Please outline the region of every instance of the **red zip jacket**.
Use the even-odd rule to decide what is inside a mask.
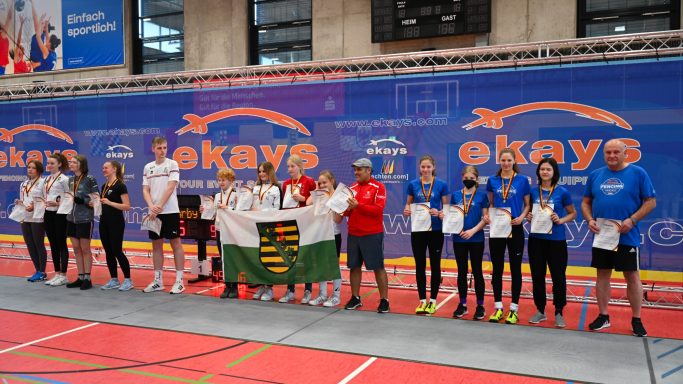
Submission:
[[[346,213],[349,217],[348,224],[348,234],[355,236],[366,236],[384,232],[383,223],[383,213],[386,202],[386,187],[381,183],[372,178],[368,182],[362,183],[355,183],[349,188],[354,192],[355,198],[359,203],[356,208]]]

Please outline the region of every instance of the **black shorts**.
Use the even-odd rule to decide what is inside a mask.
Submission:
[[[639,256],[639,248],[637,247],[619,244],[616,252],[598,248],[592,248],[592,259],[591,266],[598,269],[613,269],[617,271],[627,272],[632,271],[638,271],[640,259]]]
[[[78,224],[67,221],[67,225],[66,232],[67,237],[71,237],[81,239],[92,239],[92,233],[93,223],[78,223]]]
[[[384,268],[383,241],[384,233],[362,236],[358,236],[348,235],[347,248],[347,264],[348,268],[356,268],[360,267],[365,263],[366,270],[375,270]]]
[[[151,231],[148,231],[148,235],[149,239],[153,240],[157,240],[163,238],[170,240],[180,237],[180,213],[169,213],[167,214],[160,214],[156,216],[161,220],[162,225],[161,226],[160,236]]]

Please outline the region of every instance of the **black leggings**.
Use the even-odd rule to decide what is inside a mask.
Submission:
[[[458,277],[457,281],[459,296],[462,303],[466,302],[467,292],[468,288],[467,284],[468,264],[468,252],[471,263],[472,273],[475,283],[475,292],[478,305],[482,305],[484,301],[485,285],[482,268],[482,264],[484,248],[484,241],[480,242],[453,242],[454,251],[458,272]]]
[[[524,231],[522,225],[512,225],[512,237],[506,238],[489,238],[489,245],[491,260],[493,265],[492,284],[495,302],[502,302],[502,279],[504,268],[504,263],[505,249],[507,246],[508,252],[510,269],[512,281],[511,292],[512,290],[512,303],[518,304],[520,296],[522,284],[522,274],[521,270],[522,258],[524,247]]]
[[[441,278],[441,254],[444,241],[444,237],[442,231],[428,231],[424,232],[411,232],[411,245],[415,261],[416,271],[416,279],[418,288],[419,300],[426,300],[426,255],[428,249],[429,253],[431,276],[430,284],[431,288],[430,293],[430,298],[436,300],[439,290]]]
[[[45,230],[43,222],[23,222],[21,225],[22,234],[30,255],[32,261],[37,272],[45,272],[47,259],[46,249],[44,244]]]
[[[69,255],[66,240],[66,229],[67,225],[66,214],[57,214],[56,211],[45,211],[44,220],[45,231],[49,241],[55,272],[64,274],[67,272]]]
[[[564,240],[549,240],[529,237],[528,246],[529,261],[532,275],[534,303],[540,312],[545,312],[546,300],[546,264],[549,268],[553,284],[553,303],[556,311],[562,311],[566,304],[566,270],[568,261],[567,242]]]
[[[227,280],[228,276],[227,271],[225,271],[225,264],[223,260],[222,249],[222,245],[220,240],[221,236],[220,231],[216,231],[216,238],[217,246],[222,265],[224,266],[224,280],[226,287],[231,288],[237,288],[237,282],[230,282]]]
[[[122,217],[107,217],[103,216],[100,220],[99,229],[100,237],[106,256],[107,267],[112,278],[118,278],[117,265],[117,260],[126,279],[130,278],[130,264],[122,248],[125,225],[125,221]]]

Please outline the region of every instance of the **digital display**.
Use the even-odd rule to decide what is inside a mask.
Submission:
[[[491,31],[490,21],[491,15],[491,0],[372,0],[372,43],[391,41],[475,33],[487,33]]]
[[[216,228],[213,220],[202,220],[199,208],[201,199],[198,195],[178,195],[178,199],[180,211],[180,237],[185,239],[206,240],[216,240]]]

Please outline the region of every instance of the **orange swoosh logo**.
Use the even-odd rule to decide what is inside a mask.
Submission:
[[[608,111],[588,105],[566,102],[549,101],[545,102],[538,102],[523,104],[501,110],[496,112],[486,108],[476,108],[471,112],[481,117],[462,127],[468,130],[481,126],[486,128],[499,129],[503,127],[503,119],[512,116],[532,111],[545,110],[558,110],[570,112],[574,112],[577,116],[593,120],[615,125],[624,129],[631,130],[631,125],[619,116]]]
[[[257,108],[233,108],[212,113],[204,117],[200,117],[194,114],[186,114],[182,117],[189,123],[176,131],[176,134],[181,135],[190,132],[202,135],[208,133],[208,124],[220,120],[237,116],[248,116],[264,118],[268,122],[295,130],[307,136],[311,136],[310,131],[301,123],[295,119],[287,115],[270,110]]]
[[[14,136],[22,133],[28,131],[39,131],[47,133],[49,135],[65,141],[73,145],[73,140],[69,135],[62,131],[58,129],[51,126],[40,124],[26,124],[28,125],[23,125],[10,130],[4,128],[0,128],[0,141],[4,141],[11,144],[14,140]]]

